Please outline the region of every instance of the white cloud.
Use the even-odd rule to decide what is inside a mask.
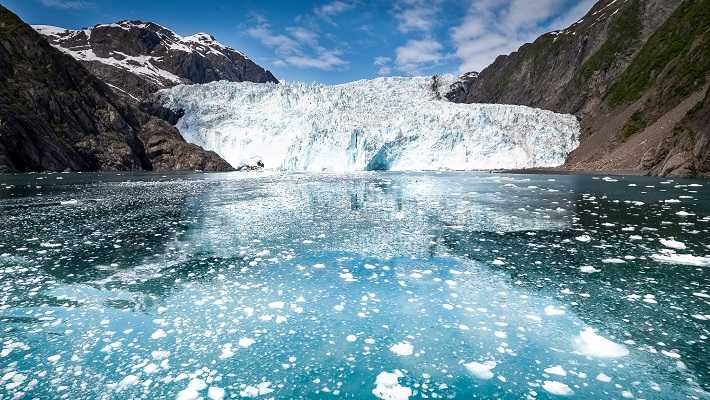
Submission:
[[[314,9],[314,14],[319,17],[329,22],[333,23],[332,18],[338,15],[348,11],[354,8],[356,6],[352,3],[339,0],[335,0]]]
[[[256,26],[246,29],[246,34],[258,40],[264,45],[273,49],[277,58],[273,63],[278,66],[291,66],[299,68],[310,69],[330,70],[337,67],[345,66],[349,63],[340,57],[340,51],[336,49],[327,49],[319,44],[319,36],[316,32],[300,26],[284,28],[285,33],[275,33],[270,25],[264,18],[260,17]]]
[[[392,65],[391,67],[392,60],[390,57],[380,56],[375,58],[373,63],[378,69],[377,74],[381,76],[386,76],[391,74],[392,70]]]
[[[95,4],[91,2],[80,0],[40,0],[40,3],[46,7],[50,7],[64,9],[72,9],[77,10],[95,8]]]
[[[498,55],[507,54],[517,49],[524,43],[532,41],[545,32],[566,27],[584,15],[594,4],[596,0],[578,0],[577,4],[561,15],[559,13],[565,6],[565,0],[472,0],[467,12],[461,23],[449,31],[456,55],[461,61],[459,72],[480,71],[492,62]]]
[[[398,69],[411,73],[417,73],[421,68],[430,66],[438,63],[445,57],[442,53],[443,45],[431,37],[409,40],[405,45],[398,47],[395,51],[396,56],[395,63]]]
[[[400,0],[394,7],[395,18],[398,20],[398,30],[403,33],[414,32],[423,32],[427,33],[431,31],[436,23],[436,15],[438,11],[438,1],[414,0]]]

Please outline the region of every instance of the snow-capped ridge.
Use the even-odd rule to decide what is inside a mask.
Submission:
[[[164,105],[175,110],[181,109],[186,113],[177,125],[186,140],[218,153],[235,167],[251,165],[260,160],[267,169],[294,171],[428,170],[444,169],[457,170],[491,169],[556,166],[562,164],[569,153],[578,146],[579,125],[575,117],[527,107],[489,104],[454,104],[440,99],[440,86],[446,86],[454,77],[386,77],[331,86],[320,84],[293,83],[267,84],[216,82],[200,85],[182,85],[160,92],[159,96]]]

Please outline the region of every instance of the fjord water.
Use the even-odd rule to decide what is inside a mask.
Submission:
[[[192,174],[11,174],[0,178],[0,398],[145,398],[383,398],[575,398],[710,399],[710,358],[707,347],[710,327],[710,190],[704,181],[460,173],[369,173],[344,175]]]

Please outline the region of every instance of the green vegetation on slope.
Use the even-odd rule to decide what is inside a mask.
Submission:
[[[625,53],[631,47],[639,42],[641,30],[641,19],[640,21],[641,8],[639,0],[632,0],[627,6],[623,8],[619,14],[612,23],[609,28],[608,38],[600,48],[582,65],[578,75],[585,83],[596,71],[606,71],[614,64],[620,55]]]
[[[632,136],[646,128],[647,122],[640,111],[637,111],[631,116],[624,126],[622,131],[624,140],[628,140]]]
[[[669,96],[668,103],[676,102],[693,92],[705,84],[706,75],[710,69],[710,0],[686,0],[661,28],[652,35],[628,68],[612,86],[607,96],[608,103],[612,106],[633,102],[641,97],[644,91],[650,88],[662,72],[667,79],[663,86],[669,89],[664,95]]]

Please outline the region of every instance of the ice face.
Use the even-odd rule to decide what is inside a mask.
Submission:
[[[161,99],[167,107],[186,112],[177,125],[186,140],[218,153],[235,167],[263,162],[266,168],[294,171],[432,170],[442,169],[459,170],[540,167],[560,166],[569,153],[578,146],[579,125],[575,117],[521,106],[467,104],[455,104],[437,99],[431,88],[431,78],[417,77],[413,78],[381,78],[334,86],[299,84],[262,84],[217,82],[204,85],[179,86],[161,92]]]
[[[289,398],[301,399],[364,398],[378,399],[465,398],[472,393],[481,398],[580,398],[707,399],[710,382],[706,352],[708,339],[710,268],[700,263],[670,263],[656,254],[709,257],[710,191],[695,181],[661,184],[659,179],[526,176],[467,173],[376,173],[350,174],[37,174],[0,177],[0,398],[121,398],[170,399]],[[659,240],[671,238],[684,244],[683,250],[670,249]],[[624,263],[603,263],[610,258]]]

